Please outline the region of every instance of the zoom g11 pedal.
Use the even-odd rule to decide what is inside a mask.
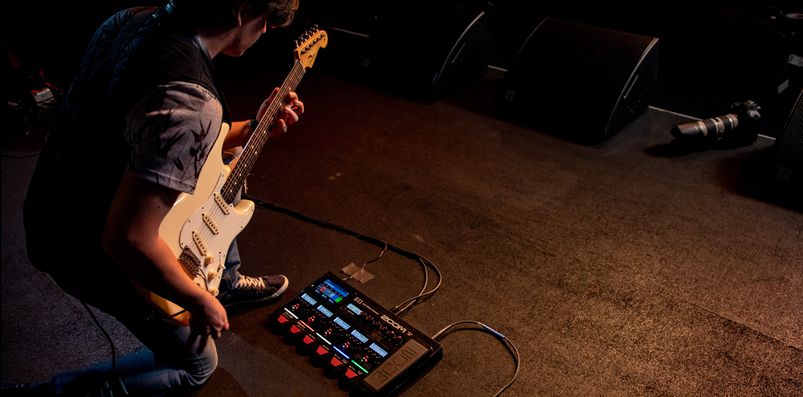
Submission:
[[[278,309],[269,317],[268,326],[277,334],[282,335],[286,342],[295,345],[298,352],[308,356],[313,366],[322,367],[327,376],[338,379],[340,387],[347,391],[369,396],[388,396],[413,382],[440,360],[443,354],[441,345],[341,280],[332,273],[328,273],[301,291],[299,295]]]

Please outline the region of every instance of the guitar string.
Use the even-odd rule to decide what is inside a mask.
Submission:
[[[222,195],[227,203],[232,203],[243,185],[248,172],[259,156],[263,147],[264,142],[269,138],[270,134],[269,127],[288,93],[297,86],[305,72],[305,68],[301,63],[298,57],[294,63],[290,73],[281,86],[279,91],[270,105],[268,110],[259,122],[250,140],[255,142],[247,143],[246,152],[235,167],[234,178],[228,178],[224,185],[224,192]],[[315,33],[310,31],[305,35],[311,35]]]

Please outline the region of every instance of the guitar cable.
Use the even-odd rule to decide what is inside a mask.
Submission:
[[[433,335],[432,338],[435,340],[441,339],[452,332],[471,330],[479,330],[491,334],[501,342],[512,356],[515,363],[515,370],[510,380],[494,394],[494,397],[499,396],[514,383],[520,371],[521,362],[520,358],[520,354],[514,343],[503,334],[499,332],[487,325],[481,322],[473,320],[461,320],[448,325]],[[478,325],[482,328],[462,328],[448,332],[446,332],[457,325],[470,324]]]
[[[425,277],[424,283],[421,291],[417,295],[405,300],[392,308],[391,311],[395,314],[401,316],[414,306],[430,298],[441,286],[443,277],[441,271],[433,262],[426,258],[411,251],[389,243],[383,240],[373,237],[364,234],[324,220],[318,219],[278,205],[274,203],[267,202],[257,197],[244,193],[243,198],[252,201],[261,208],[285,214],[297,219],[328,229],[337,231],[344,234],[349,235],[379,247],[384,247],[382,252],[373,260],[366,262],[363,267],[381,258],[386,250],[390,250],[404,257],[416,260],[422,267],[424,271]],[[438,281],[436,285],[428,291],[429,277],[427,268],[431,268],[437,276]]]
[[[102,326],[92,310],[91,309],[88,304],[81,300],[81,303],[87,312],[90,316],[96,326],[101,332],[108,343],[110,347],[111,351],[111,372],[116,373],[117,371],[117,356],[116,347],[113,340],[103,326]]]
[[[100,389],[99,393],[103,396],[114,397],[128,397],[130,395],[118,372],[117,365],[117,354],[116,347],[112,338],[101,324],[88,304],[82,300],[79,300],[89,315],[96,326],[101,332],[108,343],[111,351],[111,368],[105,374],[109,376],[99,385]]]
[[[383,247],[378,256],[364,263],[362,269],[368,265],[381,259],[388,250],[394,251],[398,254],[415,260],[422,265],[425,279],[421,290],[417,295],[403,301],[391,309],[393,313],[401,317],[409,311],[412,307],[434,295],[442,284],[442,273],[434,263],[424,257],[407,250],[378,239],[340,226],[329,222],[307,216],[298,212],[265,201],[246,194],[242,198],[247,198],[262,208],[283,213],[292,217],[349,235],[378,246]],[[81,301],[86,310],[107,341],[111,349],[112,371],[116,373],[117,361],[117,356],[115,344],[107,332],[102,326],[92,311],[85,302]],[[436,273],[438,280],[436,285],[431,290],[426,291],[429,281],[428,266]],[[185,312],[187,309],[183,309],[166,317],[173,318]]]
[[[361,266],[360,271],[364,270],[368,264],[372,263],[381,259],[388,248],[388,244],[386,243],[385,242],[383,249],[382,249],[377,257],[368,261],[367,261]],[[348,281],[354,278],[354,274],[358,273],[356,272],[355,272],[342,279],[344,281]]]
[[[273,203],[269,203],[251,195],[242,195],[247,199],[252,201],[261,208],[285,214],[300,220],[349,235],[383,248],[377,257],[364,263],[362,269],[368,265],[382,258],[386,251],[390,250],[410,259],[414,259],[422,265],[425,278],[423,287],[419,294],[408,299],[391,308],[391,312],[401,317],[412,307],[432,296],[441,286],[443,277],[441,271],[433,262],[422,256],[384,241],[346,228],[326,221],[311,217]],[[482,322],[473,320],[461,320],[448,325],[431,336],[435,340],[441,339],[453,332],[469,330],[479,330],[490,334],[500,341],[513,358],[515,365],[515,371],[509,381],[492,396],[498,397],[516,381],[521,367],[521,362],[519,350],[513,342],[503,334]],[[426,291],[429,281],[428,268],[431,268],[438,278],[437,284],[430,290]],[[477,325],[481,328],[462,328],[450,331],[453,327],[466,324]],[[354,277],[350,276],[343,279],[346,281]]]

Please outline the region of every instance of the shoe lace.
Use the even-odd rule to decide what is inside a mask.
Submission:
[[[259,290],[267,288],[265,282],[262,278],[246,276],[241,275],[238,279],[235,289],[240,290]]]

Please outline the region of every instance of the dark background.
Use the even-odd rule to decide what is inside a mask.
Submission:
[[[409,20],[395,29],[409,30],[398,34],[414,36],[433,8],[446,6],[486,12],[491,42],[489,65],[507,69],[531,31],[546,15],[660,39],[658,81],[651,105],[700,118],[712,117],[727,112],[731,102],[752,99],[764,107],[765,135],[776,136],[801,83],[801,67],[790,65],[787,61],[790,54],[800,55],[802,19],[790,17],[803,11],[799,2],[788,0],[734,1],[672,1],[640,2],[632,0],[607,1],[590,4],[575,0],[538,2],[496,1],[432,1],[304,0],[293,27],[257,44],[263,50],[251,51],[244,59],[234,60],[221,59],[220,63],[247,63],[277,53],[284,54],[295,36],[313,22],[327,29],[335,27],[371,37],[388,20],[403,18]],[[117,10],[142,2],[118,1],[65,2],[57,1],[3,2],[3,67],[4,93],[7,97],[41,85],[41,79],[61,88],[66,88],[88,40],[97,25]],[[333,63],[347,55],[341,50],[349,46],[350,56],[366,54],[376,45],[356,36],[341,36],[337,37],[339,47],[327,54],[327,62]],[[779,93],[779,86],[788,81],[790,87]]]

